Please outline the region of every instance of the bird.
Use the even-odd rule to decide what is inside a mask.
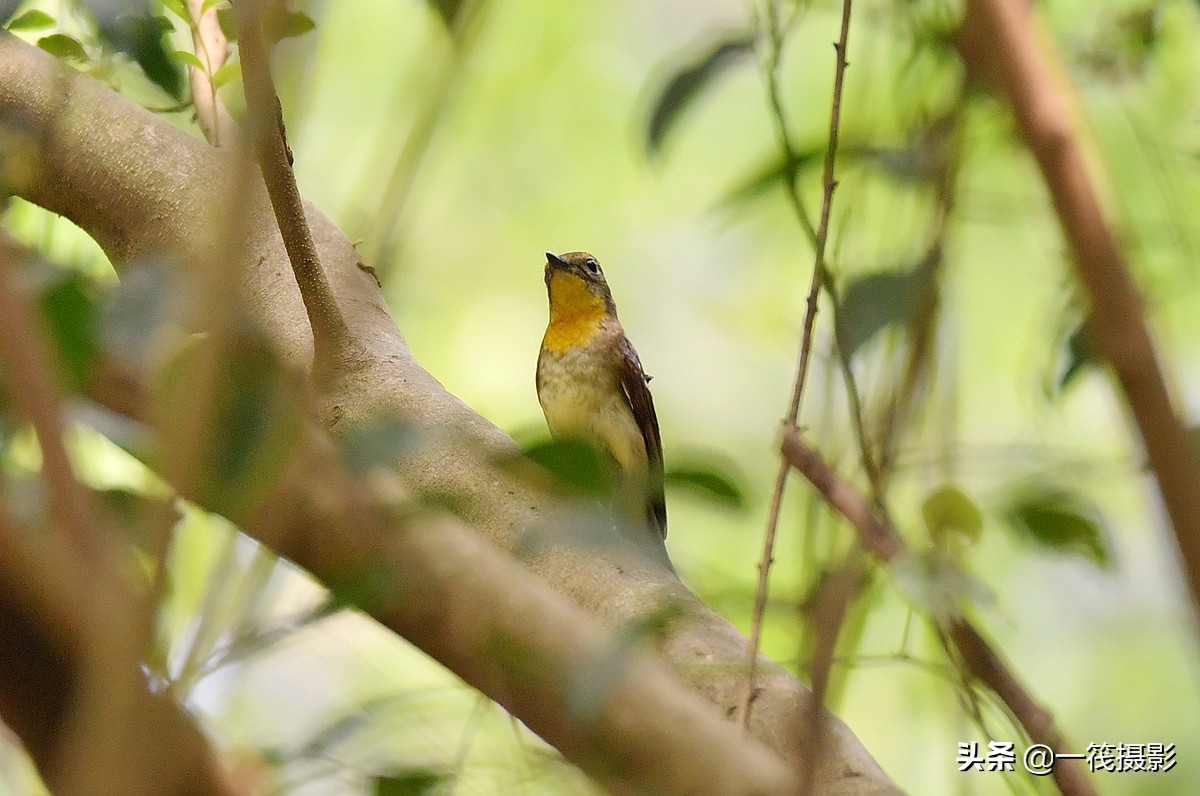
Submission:
[[[574,251],[558,255],[547,251],[544,276],[549,299],[549,322],[541,344],[536,371],[536,391],[552,438],[578,438],[593,445],[615,464],[628,491],[637,496],[637,512],[644,506],[646,525],[666,539],[667,518],[663,485],[664,466],[660,431],[647,375],[618,318],[616,306],[598,259],[588,252]]]

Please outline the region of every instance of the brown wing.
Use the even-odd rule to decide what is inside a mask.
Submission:
[[[647,513],[650,524],[666,538],[667,526],[663,478],[664,470],[660,432],[651,394],[647,384],[649,380],[643,370],[639,359],[628,339],[622,336],[619,345],[619,352],[621,360],[621,379],[626,396],[642,435],[646,450],[648,463],[648,494]]]

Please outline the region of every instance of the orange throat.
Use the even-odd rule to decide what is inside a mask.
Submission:
[[[571,349],[587,346],[597,333],[607,314],[604,298],[593,293],[582,279],[569,273],[557,271],[551,274],[549,285],[550,320],[543,341],[543,347],[557,354],[561,354]]]

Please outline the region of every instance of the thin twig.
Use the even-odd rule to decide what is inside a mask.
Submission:
[[[0,339],[0,354],[7,366],[11,384],[20,386],[12,391],[12,398],[21,413],[33,426],[42,454],[42,476],[51,499],[51,509],[64,531],[87,560],[102,555],[105,548],[87,490],[76,478],[64,444],[61,399],[52,375],[57,372],[41,326],[36,319],[27,299],[18,288],[12,254],[16,246],[6,233],[0,236]]]
[[[999,655],[965,617],[958,616],[947,623],[946,630],[968,672],[993,690],[1009,709],[1034,742],[1051,746],[1056,755],[1069,754],[1071,750],[1048,713],[1040,706]],[[848,520],[858,533],[862,547],[884,563],[891,562],[906,550],[903,539],[890,525],[880,520],[870,502],[836,474],[814,449],[805,444],[796,432],[785,432],[782,448],[784,458],[816,487],[832,507]],[[1065,796],[1096,796],[1079,760],[1056,759],[1053,770],[1056,782]]]
[[[840,126],[842,91],[847,66],[846,53],[852,0],[843,0],[840,35],[835,47],[836,61],[830,120],[829,141],[824,163],[822,208],[816,235],[814,259],[807,301],[802,340],[793,391],[784,426],[786,432],[796,429],[811,351],[818,296],[823,281],[825,247],[827,242],[833,195],[836,185],[834,174]],[[756,665],[769,586],[769,570],[772,562],[781,506],[789,469],[787,462],[782,461],[776,478],[768,515],[762,555],[758,567],[758,578],[748,651],[746,684],[738,710],[738,720],[743,729],[748,728],[755,689]],[[785,153],[793,158],[777,87],[777,76],[783,42],[776,3],[770,0],[766,6],[770,32],[771,54],[768,66],[768,81],[772,86],[772,101]],[[789,174],[788,184],[794,207],[802,220],[806,218],[793,175]]]
[[[812,626],[816,638],[809,670],[812,694],[805,719],[805,731],[799,734],[802,761],[807,761],[803,771],[801,794],[807,796],[816,792],[818,766],[815,761],[822,760],[827,723],[825,706],[831,671],[839,635],[845,620],[847,608],[863,584],[862,549],[855,546],[845,563],[821,583],[812,612]]]
[[[261,0],[236,0],[233,5],[238,28],[239,44],[248,117],[264,180],[312,329],[314,345],[313,372],[320,375],[362,358],[362,348],[352,336],[320,261],[292,168],[292,155],[287,143],[281,106],[270,71],[269,57],[261,26],[260,12]]]

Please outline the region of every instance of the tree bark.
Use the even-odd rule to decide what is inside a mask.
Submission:
[[[495,461],[518,451],[513,440],[452,395],[413,359],[373,277],[366,271],[350,241],[323,215],[308,205],[308,220],[322,263],[351,332],[369,356],[322,383],[319,414],[333,435],[345,434],[383,416],[415,425],[431,443],[397,464],[396,475],[414,495],[442,500],[450,496],[460,518],[495,546],[519,558],[528,569],[609,627],[633,626],[668,606],[673,617],[659,644],[659,652],[681,680],[727,715],[736,707],[744,677],[745,637],[703,603],[666,567],[616,537],[601,551],[532,535],[561,523],[560,506],[496,466]],[[227,201],[235,163],[230,153],[209,146],[6,33],[0,36],[0,121],[27,133],[37,143],[40,157],[32,178],[14,192],[75,222],[95,238],[120,272],[132,259],[169,256],[201,272],[213,240],[212,209]],[[243,297],[258,323],[287,361],[302,368],[311,365],[313,343],[308,321],[269,203],[261,191],[250,200]],[[811,762],[797,758],[797,721],[809,703],[810,693],[783,668],[761,660],[751,733],[800,771]],[[831,715],[816,778],[822,794],[893,794],[899,792],[844,724]],[[295,544],[296,563],[318,570],[327,564],[305,558],[313,544]],[[466,673],[469,681],[496,699],[504,684],[478,682]],[[402,633],[396,618],[383,612],[375,617]],[[313,520],[308,533],[340,533]],[[507,610],[503,605],[478,605],[478,612]],[[416,643],[441,660],[435,643]],[[521,642],[535,647],[546,639],[528,638]]]

